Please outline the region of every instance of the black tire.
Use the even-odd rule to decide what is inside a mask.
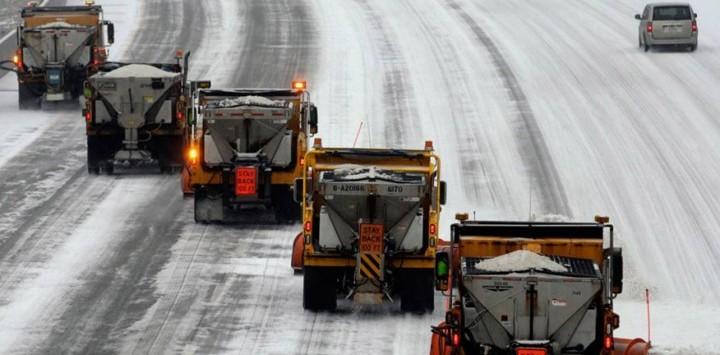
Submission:
[[[399,277],[398,281],[400,286],[401,311],[421,314],[424,313],[432,313],[434,309],[434,298],[435,294],[434,285],[434,269],[403,269],[395,271]]]
[[[337,297],[336,293],[337,287],[337,273],[334,268],[318,267],[309,267],[305,266],[303,272],[303,308],[312,311],[333,311],[337,309]]]
[[[183,155],[183,136],[154,136],[156,150],[161,173],[168,174],[174,174],[179,172],[184,164]]]
[[[276,220],[277,223],[294,223],[300,220],[301,215],[300,211],[300,207],[294,200],[292,191],[289,186],[281,185],[272,186],[271,197]]]
[[[689,47],[689,48],[691,52],[692,52],[696,51],[697,47],[697,44],[694,44]]]
[[[27,84],[18,84],[18,102],[20,110],[36,110],[41,108],[40,98],[36,96],[32,89],[32,86]]]
[[[638,48],[642,48],[643,46],[642,40],[642,36],[640,34],[638,37]]]
[[[99,146],[98,141],[98,137],[94,136],[87,136],[87,161],[88,173],[92,175],[99,175],[100,171],[100,164],[102,157],[102,153]]]

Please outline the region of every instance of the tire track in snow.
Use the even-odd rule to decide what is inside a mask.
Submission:
[[[517,110],[516,114],[522,123],[517,130],[517,136],[519,141],[520,153],[532,179],[532,191],[539,190],[540,196],[541,211],[545,214],[559,214],[572,219],[572,215],[566,194],[548,148],[544,141],[543,136],[524,92],[517,78],[500,50],[494,42],[476,21],[454,0],[446,0],[447,7],[454,11],[457,15],[471,30],[475,35],[476,39],[487,49],[491,56],[494,65],[501,77],[508,92],[510,101],[516,106]]]
[[[475,108],[472,80],[474,80],[458,61],[460,54],[451,44],[449,40],[427,15],[428,11],[415,1],[403,0],[404,7],[416,17],[424,35],[423,39],[429,44],[442,77],[447,96],[455,141],[465,143],[456,145],[456,153],[459,157],[457,161],[463,178],[459,183],[462,187],[463,195],[471,201],[475,201],[484,205],[491,205],[498,206],[508,199],[504,196],[510,193],[505,186],[495,186],[491,188],[482,188],[482,184],[490,184],[498,179],[493,177],[493,171],[483,156],[496,156],[491,152],[485,151],[488,147],[483,143],[487,140],[482,131],[478,132],[477,122],[473,119],[481,115]],[[433,124],[439,123],[433,119]]]
[[[367,0],[354,0],[363,12],[367,22],[371,25],[372,38],[377,47],[375,55],[378,55],[383,67],[383,73],[382,94],[384,106],[384,116],[381,122],[377,122],[377,117],[368,117],[369,121],[376,122],[368,128],[376,131],[370,136],[374,137],[378,135],[380,129],[384,137],[384,142],[371,142],[371,145],[379,147],[418,148],[405,146],[411,142],[418,145],[416,141],[421,133],[417,126],[412,124],[414,118],[418,116],[415,107],[413,89],[408,80],[409,75],[405,61],[395,44],[397,40],[392,32],[386,28],[382,18]],[[382,128],[373,128],[381,123]]]

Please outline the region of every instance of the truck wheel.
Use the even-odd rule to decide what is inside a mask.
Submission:
[[[303,292],[303,308],[312,311],[334,311],[337,307],[337,297],[336,293],[337,279],[335,270],[331,268],[319,267],[304,267]]]
[[[274,185],[272,188],[272,202],[275,213],[276,221],[278,223],[286,223],[291,224],[300,220],[300,207],[294,200],[292,191],[289,186],[281,185]]]
[[[100,167],[101,153],[97,141],[97,137],[93,136],[87,136],[87,161],[88,173],[92,175],[99,175],[100,171]]]
[[[40,98],[35,95],[32,89],[31,85],[25,84],[18,84],[18,102],[20,110],[25,110],[40,109],[41,103]]]
[[[399,282],[401,303],[401,310],[404,312],[421,313],[427,312],[431,314],[434,309],[434,271],[431,269],[403,269],[396,271],[400,279],[395,282]]]

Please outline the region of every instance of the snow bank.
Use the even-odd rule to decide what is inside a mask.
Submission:
[[[230,98],[219,101],[216,105],[216,107],[221,108],[227,108],[241,106],[251,106],[272,107],[285,108],[287,104],[283,101],[275,101],[264,97],[258,96],[245,96],[243,97],[230,99]]]
[[[182,75],[178,73],[168,72],[150,65],[140,64],[130,64],[101,75],[105,78],[124,78],[128,77],[149,78],[176,77],[174,76]]]
[[[553,261],[548,257],[526,250],[519,250],[511,253],[482,261],[476,264],[475,268],[480,270],[496,272],[515,271],[532,269],[545,270],[556,272],[568,272],[566,267]]]

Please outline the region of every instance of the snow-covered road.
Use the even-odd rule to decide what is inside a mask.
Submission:
[[[321,117],[320,134],[326,145],[351,145],[360,126],[359,146],[421,147],[425,139],[432,139],[441,156],[450,196],[442,227],[446,230],[455,212],[470,211],[481,219],[558,215],[584,221],[599,213],[610,215],[625,250],[627,291],[619,304],[623,335],[644,336],[642,290],[650,287],[657,301],[653,315],[658,354],[720,354],[720,305],[715,296],[720,290],[720,240],[713,236],[720,227],[720,159],[720,114],[720,58],[720,4],[712,0],[696,0],[694,5],[700,16],[700,47],[696,53],[637,50],[635,13],[644,5],[638,0],[608,2],[548,0],[274,0],[256,1],[108,0],[101,2],[119,32],[112,58],[137,61],[169,61],[177,49],[192,50],[191,77],[212,80],[215,87],[236,86],[285,87],[293,78],[307,78]],[[314,314],[301,310],[302,279],[289,268],[290,247],[298,226],[206,226],[193,224],[191,201],[182,198],[176,176],[89,176],[85,173],[83,124],[78,112],[17,112],[13,76],[0,79],[0,238],[0,349],[2,353],[120,352],[304,354],[427,353],[431,325],[442,319],[442,300],[438,295],[434,315],[401,315],[394,306],[356,308],[344,302],[337,314]]]

